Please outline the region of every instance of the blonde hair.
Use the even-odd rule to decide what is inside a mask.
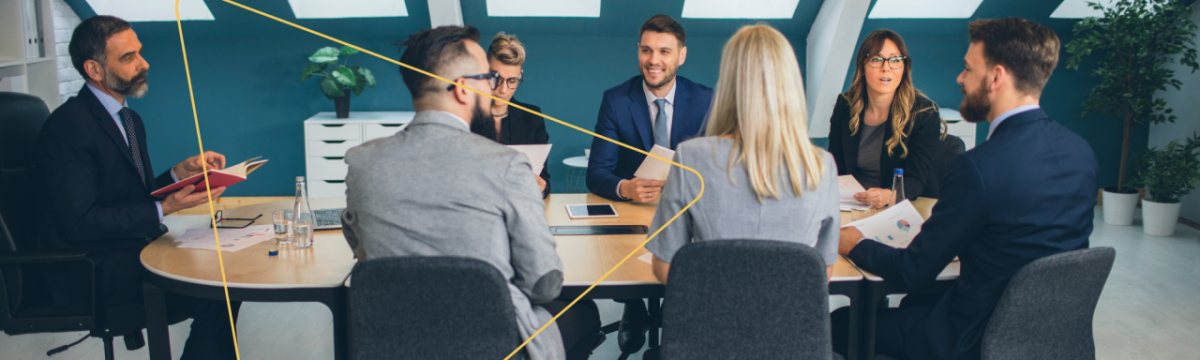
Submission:
[[[725,45],[706,135],[732,138],[734,145],[729,157],[729,168],[731,180],[733,166],[739,162],[744,164],[751,184],[761,203],[763,196],[781,198],[779,166],[785,163],[795,197],[801,197],[805,182],[809,189],[815,190],[824,172],[823,149],[812,144],[807,135],[808,122],[803,81],[793,47],[781,33],[767,24],[743,26]]]
[[[867,100],[867,88],[864,70],[870,57],[877,55],[882,49],[886,40],[891,40],[896,46],[901,56],[905,56],[901,80],[892,101],[890,109],[893,136],[885,141],[889,156],[893,155],[895,148],[900,147],[900,157],[905,158],[909,152],[903,141],[911,132],[915,116],[926,111],[938,111],[936,104],[913,111],[913,106],[918,98],[927,98],[923,93],[915,88],[912,82],[912,62],[903,39],[894,30],[880,29],[870,33],[861,46],[856,58],[856,67],[852,83],[848,92],[842,94],[849,104],[851,117],[848,124],[852,135],[856,133],[862,120],[861,116]],[[940,124],[942,128],[942,139],[946,137],[947,126],[944,120]],[[880,66],[891,66],[884,64]]]
[[[516,36],[507,34],[502,31],[495,35],[487,53],[488,60],[498,60],[503,64],[510,65],[521,66],[525,60],[525,49],[523,44],[518,40]]]

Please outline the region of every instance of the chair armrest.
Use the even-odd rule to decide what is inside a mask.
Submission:
[[[93,261],[86,252],[72,251],[45,251],[43,252],[28,252],[0,254],[0,265],[18,265],[29,264],[52,263],[70,262],[81,261],[93,263]]]

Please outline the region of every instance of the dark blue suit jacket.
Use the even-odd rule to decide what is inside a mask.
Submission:
[[[45,198],[38,204],[40,225],[39,243],[44,249],[89,251],[99,263],[104,294],[109,302],[138,301],[141,268],[138,255],[147,242],[161,236],[167,229],[159,223],[158,211],[150,192],[174,181],[166,171],[157,178],[153,177],[145,129],[139,115],[134,114],[134,124],[147,183],[143,185],[124,135],[91,90],[85,86],[78,93],[55,110],[44,124],[35,145],[35,155]],[[56,306],[87,299],[85,294],[76,292],[87,288],[57,284],[70,281],[79,274],[76,269],[66,267],[48,272],[53,282]]]
[[[1079,136],[1053,121],[1041,110],[1037,109],[1014,115],[1003,122],[985,143],[955,158],[941,186],[941,196],[920,233],[907,249],[895,249],[871,240],[862,241],[849,255],[857,265],[892,282],[900,282],[913,290],[933,283],[941,270],[957,255],[961,260],[960,278],[934,306],[927,317],[909,325],[904,340],[908,357],[914,359],[979,359],[981,338],[995,305],[1009,280],[1023,266],[1042,257],[1088,247],[1097,195],[1097,164],[1091,147]]]
[[[653,130],[649,108],[642,85],[644,78],[640,75],[604,92],[595,130],[598,134],[643,150],[648,151],[653,147]],[[612,199],[619,199],[616,188],[621,180],[631,179],[646,156],[602,139],[594,138],[591,148],[586,180],[590,192]],[[713,92],[711,88],[693,82],[681,76],[677,76],[671,128],[671,150],[675,148],[679,143],[703,134],[709,109],[712,101]]]

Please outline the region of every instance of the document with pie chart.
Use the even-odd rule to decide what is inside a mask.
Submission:
[[[905,200],[892,206],[887,209],[867,218],[851,222],[842,227],[855,227],[862,233],[864,237],[897,248],[906,248],[920,231],[924,220],[909,201]]]

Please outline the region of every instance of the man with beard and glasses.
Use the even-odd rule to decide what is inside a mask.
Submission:
[[[712,89],[675,74],[687,57],[684,28],[670,16],[659,14],[645,22],[639,33],[638,54],[640,75],[604,92],[595,129],[597,134],[646,151],[657,145],[674,150],[680,142],[702,135],[713,94]],[[608,198],[643,203],[655,201],[661,192],[662,181],[635,178],[634,173],[647,156],[596,137],[592,143],[586,177],[586,183],[589,191]]]
[[[954,159],[940,187],[940,198],[920,233],[906,249],[897,249],[865,238],[853,227],[842,229],[839,250],[862,268],[913,290],[927,287],[956,256],[962,260],[959,279],[943,294],[905,298],[898,308],[879,309],[875,335],[877,352],[899,359],[979,359],[982,336],[997,302],[1011,277],[1026,264],[1043,257],[1089,247],[1097,190],[1097,164],[1091,147],[1081,137],[1051,120],[1039,106],[1039,98],[1057,63],[1060,45],[1057,35],[1050,29],[1023,18],[973,21],[969,27],[970,46],[958,81],[965,97],[959,111],[970,122],[990,121],[988,141]],[[834,350],[845,354],[848,311],[842,309],[833,313]]]
[[[112,16],[94,16],[84,21],[74,29],[68,48],[73,65],[86,81],[86,86],[51,114],[44,124],[35,145],[35,157],[45,200],[39,203],[39,242],[44,249],[88,251],[94,257],[99,270],[101,304],[112,307],[141,302],[142,267],[138,257],[143,247],[167,231],[162,222],[164,215],[206,203],[209,196],[203,191],[194,193],[192,184],[162,199],[148,195],[154,190],[199,173],[205,165],[211,169],[222,169],[226,157],[213,151],[189,158],[156,177],[151,166],[146,129],[140,116],[130,108],[127,99],[142,97],[148,90],[147,73],[149,65],[141,55],[142,45],[128,22]],[[167,305],[171,313],[183,312],[194,319],[182,359],[234,359],[235,355],[233,339],[225,302],[168,294]],[[46,270],[53,304],[58,307],[87,306],[91,301],[87,288],[92,280],[87,269],[65,266]],[[124,335],[127,348],[136,349],[143,344],[140,329]],[[211,189],[214,199],[223,193],[224,187]],[[240,302],[232,302],[232,316],[236,318]]]
[[[405,129],[390,137],[373,140],[349,150],[345,159],[349,167],[346,183],[347,207],[343,214],[343,233],[359,262],[394,256],[452,256],[478,259],[491,265],[507,280],[520,336],[525,340],[564,309],[567,303],[556,300],[562,288],[563,268],[545,218],[545,205],[527,156],[496,142],[495,123],[489,111],[493,100],[469,90],[467,86],[490,95],[498,84],[498,75],[490,70],[485,53],[479,44],[480,32],[474,27],[443,26],[411,35],[401,46],[406,47],[399,61],[456,82],[452,85],[403,67],[399,69],[417,114]],[[600,318],[594,301],[581,299],[524,348],[530,359],[586,359],[600,342]]]

